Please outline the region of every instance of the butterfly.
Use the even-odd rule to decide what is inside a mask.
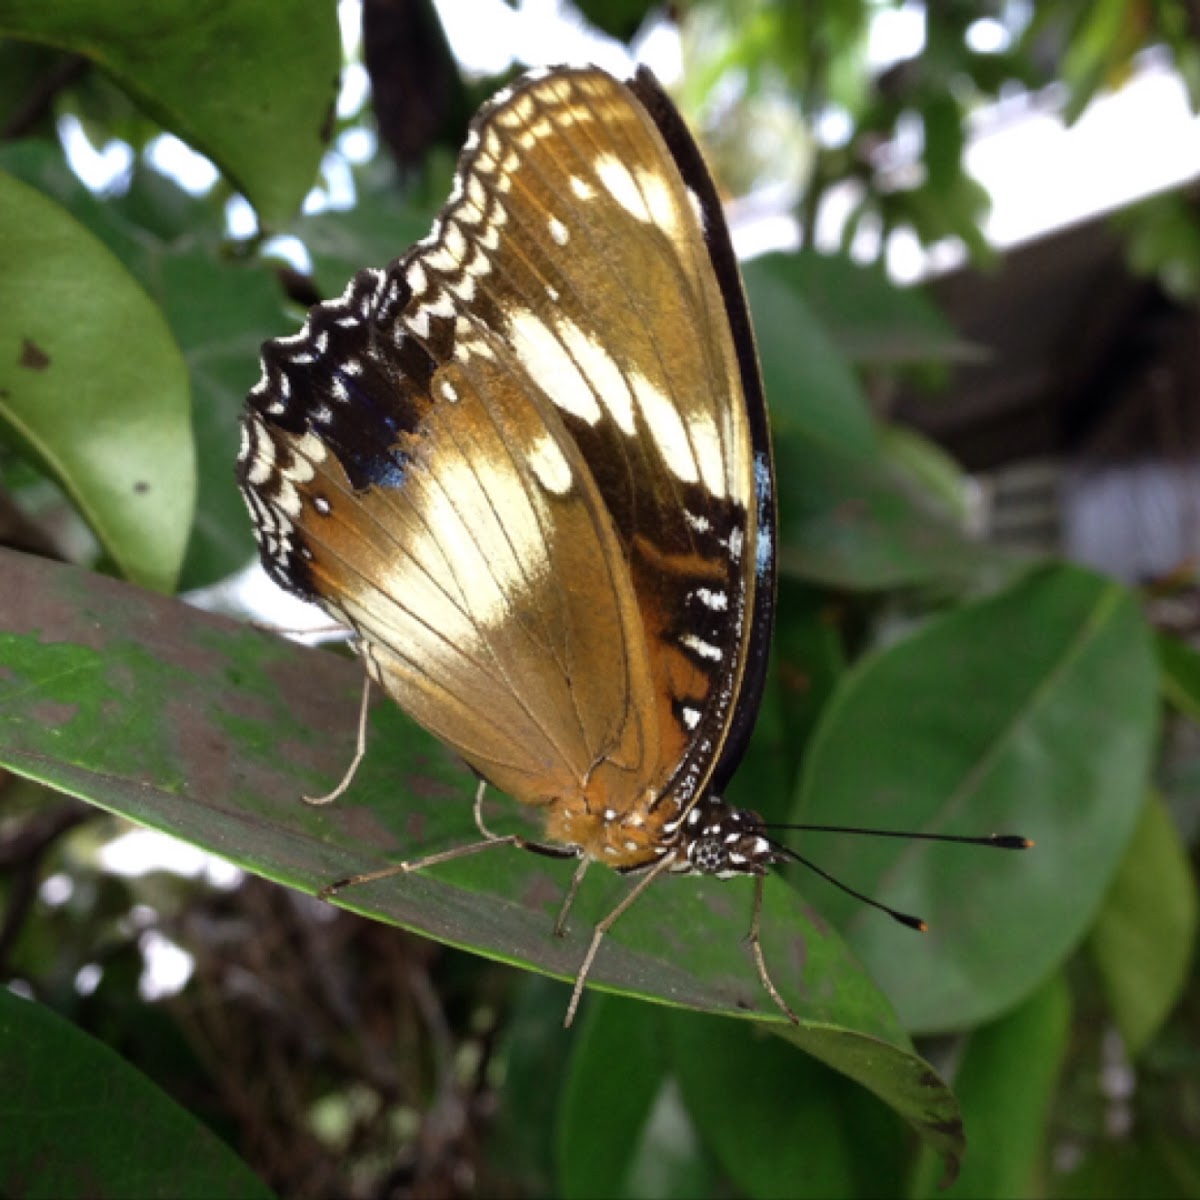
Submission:
[[[775,605],[776,503],[768,418],[747,303],[717,191],[683,119],[647,69],[623,82],[592,66],[533,71],[494,98],[473,120],[448,200],[427,237],[384,269],[359,271],[339,298],[313,307],[301,332],[264,344],[261,379],[248,395],[237,471],[267,573],[286,589],[318,604],[349,630],[371,681],[472,767],[482,781],[474,810],[484,841],[344,883],[429,865],[492,844],[515,844],[580,860],[557,925],[558,930],[590,862],[641,878],[595,931],[572,994],[568,1024],[605,932],[651,882],[669,872],[757,878],[751,945],[761,982],[784,1014],[796,1019],[770,980],[757,939],[764,873],[793,854],[771,840],[760,817],[720,798],[744,754],[762,696]],[[482,820],[483,787],[490,785],[541,813],[544,842],[492,835]]]

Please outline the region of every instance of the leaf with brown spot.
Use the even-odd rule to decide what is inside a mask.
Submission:
[[[345,875],[477,840],[471,814],[472,776],[388,702],[372,708],[367,757],[346,796],[327,807],[306,806],[299,797],[325,792],[340,778],[353,752],[361,677],[358,665],[335,655],[304,648],[106,578],[0,550],[0,764],[228,858],[249,870],[310,893]],[[616,924],[589,979],[596,988],[692,1009],[756,1020],[876,1093],[953,1163],[963,1148],[955,1097],[915,1052],[885,1001],[840,941],[780,878],[768,880],[762,942],[777,983],[802,1020],[791,1027],[762,992],[746,943],[751,897],[750,883],[672,877],[658,884]],[[598,867],[585,880],[565,938],[550,932],[574,864],[502,848],[430,870],[349,890],[337,899],[348,908],[483,955],[569,981],[575,977],[596,921],[612,909],[629,882]],[[504,829],[522,826],[498,796],[488,817]],[[421,844],[410,837],[419,822]]]
[[[25,368],[33,370],[43,370],[50,365],[50,356],[30,339],[23,339],[19,365]]]
[[[17,443],[59,482],[124,576],[163,591],[173,588],[190,532],[196,494],[189,384],[185,364],[160,311],[110,251],[63,209],[37,191],[0,172],[0,419]],[[153,501],[136,491],[136,480],[154,489]]]

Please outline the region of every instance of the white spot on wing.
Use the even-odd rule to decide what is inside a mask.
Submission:
[[[668,467],[675,476],[688,483],[698,483],[700,475],[680,412],[674,403],[638,371],[632,374],[633,387],[644,419],[654,435],[655,442]]]
[[[701,658],[709,661],[720,662],[723,656],[720,648],[705,641],[694,634],[689,633],[680,637],[680,643],[695,653]]]
[[[299,492],[285,477],[279,476],[280,484],[277,497],[275,502],[286,515],[294,521],[298,519],[302,510],[302,505]]]
[[[555,328],[589,384],[589,388],[605,407],[623,433],[632,438],[636,432],[633,409],[633,399],[625,378],[616,362],[601,342],[588,334],[575,323],[564,318],[555,321]]]
[[[529,453],[528,462],[539,482],[546,491],[561,496],[569,493],[573,484],[571,468],[554,438],[547,432],[541,434]]]
[[[273,457],[261,451],[251,460],[246,476],[248,483],[254,486],[262,486],[271,478],[274,470]]]
[[[457,281],[450,283],[448,287],[461,303],[468,305],[473,301],[476,293],[476,285],[475,278],[469,273],[465,273]]]
[[[466,240],[457,223],[447,220],[443,237],[445,247],[452,256],[456,263],[462,262],[466,253]]]
[[[599,422],[602,414],[592,386],[568,353],[559,337],[538,315],[525,308],[518,308],[510,313],[507,322],[508,337],[526,369],[535,378],[540,379],[555,405],[593,426]]]
[[[601,181],[614,200],[639,222],[654,225],[671,234],[678,233],[678,215],[669,180],[644,168],[636,168],[636,174],[619,159],[612,155],[603,155],[594,161],[594,168]]]

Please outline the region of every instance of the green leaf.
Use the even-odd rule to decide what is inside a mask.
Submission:
[[[1091,932],[1089,948],[1104,980],[1113,1016],[1131,1054],[1135,1058],[1148,1044],[1180,997],[1188,979],[1197,930],[1197,890],[1186,849],[1161,799],[1152,795],[1145,802],[1137,828]]]
[[[158,235],[128,216],[132,194],[139,191],[150,171],[134,170],[130,194],[120,199],[100,199],[88,190],[70,169],[57,146],[41,141],[27,140],[20,142],[0,145],[0,170],[6,171],[59,204],[118,258],[125,268],[152,298],[162,301],[156,291],[164,245]],[[220,232],[212,213],[207,213],[206,233],[212,233],[214,244]],[[190,203],[193,216],[202,205],[175,187]],[[194,222],[189,236],[195,239],[197,232]]]
[[[637,1200],[647,1197],[660,1197],[664,1199],[692,1200],[697,1196],[714,1194],[721,1182],[719,1169],[699,1139],[674,1077],[667,1077],[657,1094],[648,1116],[644,1133],[636,1146],[628,1169],[629,1195]]]
[[[47,105],[34,115],[29,108],[29,96],[37,94],[37,89],[44,87],[44,80],[51,72],[65,70],[66,56],[52,50],[0,39],[0,125],[5,128],[6,140],[16,136],[56,140],[54,106]],[[20,133],[16,134],[13,127],[19,122]]]
[[[196,401],[194,419],[199,489],[196,516],[180,582],[183,589],[208,585],[244,567],[255,555],[255,547],[244,505],[230,468],[238,452],[240,421],[247,392],[260,376],[259,352],[265,338],[290,331],[290,324],[283,315],[278,282],[261,263],[232,263],[219,259],[202,247],[181,246],[165,253],[160,264],[160,287],[166,316],[179,341],[189,372]]]
[[[753,313],[754,325],[766,392],[771,406],[774,427],[781,432],[801,431],[813,440],[848,454],[869,455],[874,448],[874,433],[866,403],[857,381],[790,276],[789,256],[771,255],[744,264],[743,274]]]
[[[1200,653],[1178,638],[1160,632],[1156,634],[1155,641],[1161,673],[1161,687],[1166,698],[1182,713],[1200,723]]]
[[[29,4],[19,0],[0,0],[0,33],[85,55],[106,71],[163,126],[211,158],[247,196],[267,226],[280,226],[294,213],[312,185],[327,140],[341,61],[341,46],[335,6],[323,0],[275,0],[268,4],[230,4],[222,0],[160,0],[151,6],[134,0],[59,0],[52,4]]]
[[[964,143],[963,126],[963,113],[954,97],[948,93],[944,92],[928,96],[922,105],[921,115],[924,133],[924,160],[931,189],[946,191],[954,188],[962,172]]]
[[[0,1125],[0,1193],[30,1200],[104,1196],[230,1198],[269,1197],[271,1192],[227,1146],[116,1053],[43,1006],[0,988],[0,1071],[8,1098]]]
[[[254,555],[253,537],[229,465],[237,454],[239,421],[247,390],[258,376],[260,344],[267,338],[294,330],[296,321],[284,315],[281,288],[272,271],[261,261],[235,260],[220,251],[222,234],[217,215],[166,178],[146,169],[135,171],[130,189],[119,201],[100,204],[45,148],[28,143],[0,148],[0,163],[54,197],[113,251],[159,304],[187,365],[194,401],[192,409],[198,491],[195,515],[179,582],[180,591],[210,584],[242,568]]]
[[[54,203],[10,176],[0,175],[0,402],[0,421],[59,480],[125,576],[147,586],[169,591],[177,576],[192,518],[195,486],[187,375],[177,347],[158,309],[105,247]]]
[[[751,1197],[828,1198],[853,1195],[857,1138],[844,1122],[837,1105],[838,1077],[819,1063],[781,1050],[775,1040],[756,1028],[689,1014],[678,1014],[667,1024],[672,1060],[687,1106],[703,1136],[740,1191]]]
[[[945,517],[958,529],[966,529],[971,521],[977,488],[956,461],[932,440],[910,428],[898,425],[888,425],[880,431],[883,450],[890,463],[911,480],[931,499],[943,507]]]
[[[1184,191],[1158,195],[1123,208],[1113,214],[1111,222],[1122,238],[1130,268],[1139,275],[1156,280],[1174,301],[1184,306],[1192,303],[1200,292],[1200,222]]]
[[[1093,0],[1088,4],[1079,6],[1080,19],[1062,57],[1060,71],[1070,90],[1063,115],[1067,124],[1073,124],[1103,84],[1118,81],[1118,77],[1127,72],[1129,56],[1141,45],[1142,21],[1138,5],[1129,5],[1126,0]]]
[[[557,1128],[560,1193],[569,1200],[655,1196],[687,1198],[712,1192],[713,1169],[701,1150],[668,1072],[662,1012],[610,997],[593,997],[571,1056]]]
[[[314,278],[321,296],[337,296],[357,271],[365,267],[383,267],[408,250],[415,242],[429,234],[434,210],[403,203],[392,188],[385,193],[361,191],[355,208],[345,211],[331,211],[305,217],[293,224],[291,232],[302,240],[312,259]]]
[[[498,1195],[502,1189],[491,1181],[496,1175],[517,1195],[551,1195],[556,1190],[552,1173],[555,1151],[556,1126],[562,1106],[561,1096],[569,1068],[566,1050],[573,1036],[567,1031],[553,1032],[562,1015],[562,991],[557,983],[535,974],[524,977],[505,1013],[496,1060],[504,1085],[496,1090],[497,1110],[488,1125],[486,1146],[490,1172],[480,1183],[479,1195],[488,1195],[489,1184]],[[596,996],[587,998],[582,1007],[584,1028]]]
[[[955,1077],[955,1089],[962,1104],[968,1146],[961,1175],[948,1189],[938,1189],[941,1166],[936,1156],[922,1149],[912,1194],[919,1196],[1022,1198],[1035,1194],[1045,1147],[1047,1122],[1070,1032],[1071,997],[1063,975],[1056,974],[1014,1012],[971,1034]]]
[[[916,287],[901,287],[889,279],[883,264],[862,265],[848,256],[805,251],[770,257],[772,272],[803,298],[829,335],[839,355],[858,366],[892,366],[940,361],[967,361],[978,357],[982,351],[963,341],[924,291]],[[745,269],[751,279],[759,268],[749,262]]]
[[[846,668],[846,653],[842,641],[838,609],[823,591],[783,577],[778,584],[773,656],[761,713],[751,745],[751,754],[756,753],[766,734],[768,749],[774,752],[784,783],[781,794],[763,797],[761,780],[753,780],[754,791],[747,788],[747,774],[742,766],[725,794],[733,802],[773,818],[786,819],[804,750],[822,709]]]
[[[1090,1152],[1081,1166],[1054,1181],[1053,1196],[1060,1200],[1106,1200],[1110,1197],[1120,1197],[1124,1200],[1172,1200],[1200,1196],[1200,1150],[1192,1139],[1151,1129],[1139,1140],[1103,1144]]]
[[[1126,589],[1083,570],[1066,566],[1037,570],[1004,593],[931,621],[914,635],[861,661],[846,677],[810,747],[796,819],[815,823],[968,835],[1016,832],[1036,839],[1037,847],[1022,854],[901,839],[808,835],[800,849],[839,879],[929,923],[929,932],[918,936],[817,880],[803,888],[846,934],[911,1031],[961,1030],[1010,1009],[1044,980],[1083,939],[1124,856],[1140,812],[1156,739],[1156,676],[1151,641],[1135,600]]]
[[[963,584],[1010,578],[1025,565],[1019,556],[971,541],[948,520],[946,510],[897,465],[877,456],[872,458],[841,452],[798,431],[779,433],[774,444],[780,508],[780,569],[797,578],[853,590],[875,590],[940,582]]]
[[[347,797],[328,808],[307,806],[298,797],[324,793],[341,777],[352,753],[361,676],[358,666],[334,655],[306,650],[85,572],[0,551],[0,685],[0,761],[13,770],[224,855],[250,870],[309,892],[349,874],[479,840],[470,816],[471,776],[389,703],[372,711],[368,754]],[[746,942],[752,892],[750,884],[675,877],[660,883],[615,924],[588,979],[595,988],[771,1023],[776,1032],[873,1090],[950,1157],[957,1147],[956,1105],[940,1080],[914,1052],[887,1005],[835,934],[823,928],[780,878],[767,880],[762,945],[776,984],[802,1019],[790,1026],[762,991]],[[565,938],[550,935],[574,865],[504,848],[341,892],[345,906],[456,946],[567,980],[575,979],[597,921],[612,910],[629,885],[613,872],[594,870],[583,883]]]

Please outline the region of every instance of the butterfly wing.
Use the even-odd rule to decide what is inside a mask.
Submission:
[[[523,84],[485,116],[464,152],[460,203],[449,212],[486,230],[502,216],[494,286],[505,301],[495,316],[527,370],[542,383],[595,477],[623,549],[638,600],[652,677],[661,759],[652,784],[684,810],[705,785],[725,782],[740,758],[761,697],[774,593],[774,495],[766,414],[747,308],[718,197],[694,142],[673,106],[645,70],[628,86],[597,70],[560,70]]]
[[[498,786],[526,802],[549,803],[561,796],[667,807],[663,820],[683,812],[714,774],[730,771],[757,704],[769,627],[773,506],[766,427],[744,302],[715,193],[681,121],[647,75],[627,87],[595,69],[562,69],[525,80],[485,109],[473,124],[451,198],[429,237],[384,272],[360,272],[340,300],[314,309],[302,334],[266,346],[263,379],[250,396],[240,474],[268,569],[278,581],[321,604],[356,631],[367,666],[392,697]]]

